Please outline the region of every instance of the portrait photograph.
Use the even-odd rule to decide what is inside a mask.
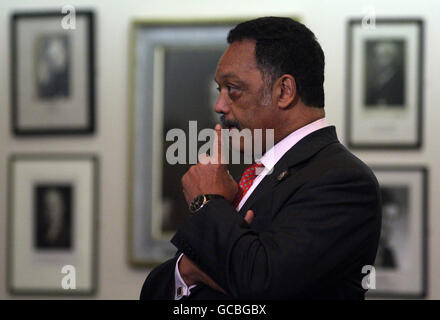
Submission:
[[[376,268],[395,270],[402,266],[402,262],[408,259],[406,255],[408,252],[408,244],[406,240],[409,235],[408,199],[409,193],[409,186],[404,186],[386,187],[381,187],[382,207],[382,226],[380,240],[375,263]]]
[[[72,236],[72,209],[73,201],[72,196],[73,194],[71,185],[43,184],[34,185],[34,204],[35,246],[37,250],[71,250],[73,245]]]
[[[70,90],[69,86],[71,73],[70,70],[70,38],[66,35],[61,34],[59,35],[43,35],[36,40],[36,49],[35,56],[36,60],[34,64],[36,68],[35,76],[37,95],[39,99],[44,99],[49,100],[59,98],[68,99]]]
[[[405,48],[406,43],[403,38],[393,40],[369,40],[365,41],[365,54],[366,58],[365,75],[365,91],[364,95],[365,99],[364,103],[366,108],[372,108],[380,106],[385,106],[388,108],[401,108],[405,107],[405,72],[406,68],[404,59],[406,55]]]
[[[379,182],[382,205],[382,220],[381,231],[378,249],[374,266],[376,270],[376,288],[368,290],[367,297],[422,297],[426,296],[427,263],[426,259],[427,249],[427,221],[428,217],[427,206],[427,181],[428,170],[424,167],[397,166],[393,167],[387,166],[383,167],[373,166],[372,168]]]
[[[361,20],[351,19],[347,25],[347,57],[346,127],[349,147],[361,149],[419,149],[422,143],[423,79],[423,21],[414,19],[376,19],[374,26],[364,26]]]
[[[92,154],[14,154],[9,158],[8,237],[8,289],[11,294],[24,295],[93,295],[96,291],[97,246],[98,188],[98,159]],[[76,277],[76,290],[67,290],[61,285],[64,275],[62,271],[64,266],[74,266]]]
[[[94,132],[95,124],[94,34],[94,14],[90,11],[75,11],[75,28],[66,28],[63,24],[64,15],[60,12],[15,12],[11,17],[11,108],[12,132],[18,136],[40,135],[75,134],[90,134]]]

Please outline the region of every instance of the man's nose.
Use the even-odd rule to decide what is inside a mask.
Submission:
[[[230,109],[226,100],[225,99],[223,94],[221,93],[220,93],[217,100],[214,108],[215,112],[221,114],[225,114],[229,113]]]

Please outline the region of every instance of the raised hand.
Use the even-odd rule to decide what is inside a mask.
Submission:
[[[215,194],[223,196],[227,200],[232,203],[238,190],[238,184],[231,176],[228,171],[226,163],[223,159],[221,144],[222,146],[221,127],[218,123],[215,128],[214,147],[213,146],[214,153],[210,156],[206,155],[200,155],[199,162],[195,165],[191,166],[182,178],[182,183],[184,195],[186,200],[189,205],[194,198],[202,194]]]

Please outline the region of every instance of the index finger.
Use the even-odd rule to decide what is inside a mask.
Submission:
[[[220,124],[216,124],[215,129],[214,127],[215,131],[213,146],[213,152],[212,157],[215,162],[215,163],[220,164],[226,163],[223,161],[222,148],[222,134],[221,130],[222,128]]]

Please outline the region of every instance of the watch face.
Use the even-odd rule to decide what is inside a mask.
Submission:
[[[205,199],[204,195],[200,195],[193,199],[193,200],[190,205],[190,210],[193,212],[197,211],[202,205],[204,203],[204,199]]]

